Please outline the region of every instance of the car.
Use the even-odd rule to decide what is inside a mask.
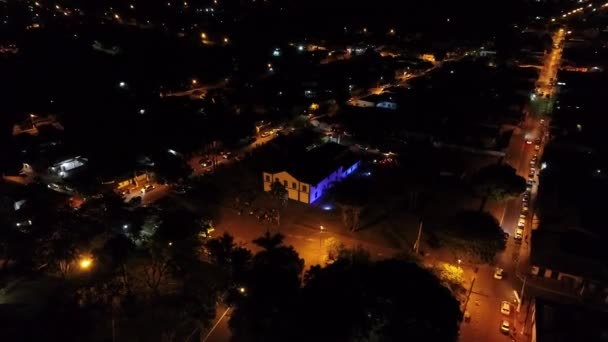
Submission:
[[[136,197],[131,198],[128,202],[129,205],[133,206],[137,206],[142,204],[142,197],[138,196],[134,196]]]
[[[523,229],[521,228],[517,228],[515,234],[514,238],[517,240],[521,240],[523,235]]]
[[[173,193],[182,195],[186,193],[188,189],[187,187],[182,185],[180,187],[179,185],[175,187],[172,190]]]
[[[210,159],[206,159],[204,158],[200,160],[199,163],[202,167],[208,167],[212,165],[212,160]]]
[[[533,173],[537,170],[536,169],[535,167],[530,167],[530,172]]]
[[[532,171],[528,174],[528,178],[531,180],[533,180],[535,175],[536,174]]]
[[[271,135],[271,132],[267,131],[263,132],[261,134],[262,139],[263,138],[265,138]]]
[[[545,119],[541,119],[540,122],[542,124],[546,123],[545,122]]]
[[[495,270],[494,274],[494,278],[499,280],[503,279],[504,271],[502,268],[497,267]]]
[[[149,184],[145,186],[140,190],[142,194],[148,193],[149,192],[155,189],[155,186],[151,184]]]
[[[540,150],[540,145],[536,144],[535,146],[535,150],[538,151]]]
[[[501,309],[500,309],[502,314],[509,316],[510,315],[510,311],[511,305],[509,302],[505,301],[503,301],[501,305]]]
[[[526,140],[526,144],[531,145],[532,143],[532,141],[530,140]]]
[[[230,159],[232,155],[231,152],[225,152],[227,153],[223,153],[222,156],[225,159]]]
[[[507,320],[503,320],[501,323],[500,328],[501,333],[505,334],[509,334],[510,332],[510,325],[508,321]]]
[[[467,310],[465,310],[464,317],[464,321],[466,322],[470,322],[471,316],[470,312]],[[334,261],[333,259],[332,262]]]

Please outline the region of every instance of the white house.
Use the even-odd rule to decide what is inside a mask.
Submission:
[[[270,192],[273,182],[277,182],[283,185],[288,191],[288,198],[303,203],[311,204],[318,200],[332,184],[352,174],[359,166],[360,160],[350,153],[346,147],[333,143],[329,143],[314,149],[307,153],[301,158],[297,158],[292,165],[273,172],[263,172],[263,177],[264,191]]]

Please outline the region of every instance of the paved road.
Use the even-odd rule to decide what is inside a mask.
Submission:
[[[522,333],[522,323],[527,318],[529,307],[526,301],[516,314],[517,301],[515,293],[521,294],[522,282],[518,277],[518,264],[520,256],[520,250],[529,250],[528,242],[532,220],[532,209],[530,209],[526,222],[523,241],[519,243],[510,238],[505,251],[498,256],[497,265],[505,270],[505,277],[502,281],[493,278],[494,268],[489,266],[480,268],[475,276],[476,280],[467,307],[472,317],[470,323],[463,323],[461,330],[461,341],[508,341],[512,339],[519,341],[528,341],[530,336]],[[511,140],[506,154],[505,161],[514,167],[519,175],[528,179],[531,166],[530,161],[535,154],[539,161],[543,152],[544,138],[539,145],[537,150],[535,141],[527,145],[526,140],[535,140],[543,137],[543,130],[540,119],[527,114],[521,128],[515,131]],[[555,93],[554,84],[551,79],[555,80],[557,73],[562,52],[562,44],[564,37],[564,30],[560,30],[553,35],[555,48],[545,58],[545,63],[539,74],[537,92],[548,95],[548,99],[540,99],[540,101],[551,101]],[[522,209],[522,197],[506,202],[500,220],[503,228],[513,238]],[[512,335],[508,336],[500,332],[499,327],[503,319],[509,320],[512,330]],[[502,301],[508,301],[513,303],[510,316],[506,316],[500,313],[500,306]],[[533,201],[537,190],[536,185],[531,188],[531,201]],[[474,273],[468,272],[468,282],[473,277]],[[538,162],[534,165],[537,173],[540,167]],[[548,119],[544,119],[544,124],[548,124]],[[538,180],[536,176],[532,179]]]

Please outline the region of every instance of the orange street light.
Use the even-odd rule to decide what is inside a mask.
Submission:
[[[89,270],[93,263],[93,260],[89,257],[82,257],[79,261],[79,267],[83,270]]]
[[[207,37],[206,33],[201,33],[201,38],[203,39],[207,39]]]

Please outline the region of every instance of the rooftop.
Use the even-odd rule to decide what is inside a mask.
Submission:
[[[531,260],[533,264],[546,267],[574,275],[578,275],[597,280],[608,280],[608,253],[602,240],[591,234],[581,231],[571,230],[558,232],[545,229],[540,229],[533,232],[531,246]]]
[[[576,341],[597,342],[603,342],[608,341],[608,327],[605,322],[608,322],[608,312],[589,309],[578,305],[570,304],[561,304],[537,298],[535,305],[536,337],[538,342]]]
[[[356,155],[349,151],[347,147],[333,143],[327,143],[302,154],[296,155],[292,155],[284,166],[273,170],[277,172],[285,171],[302,181],[311,184],[317,184],[341,166],[348,168],[359,160]]]

